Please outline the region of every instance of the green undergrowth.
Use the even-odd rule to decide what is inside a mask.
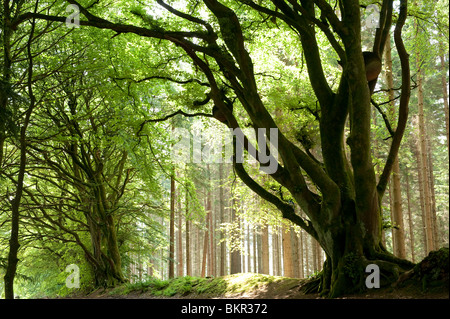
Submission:
[[[133,294],[146,294],[154,296],[174,297],[175,296],[190,296],[200,295],[208,297],[228,295],[250,292],[265,287],[269,284],[285,280],[288,278],[259,274],[247,274],[237,274],[220,277],[206,277],[208,278],[185,276],[167,280],[162,280],[154,278],[144,282],[129,284],[124,284],[109,291],[109,295],[113,296]]]

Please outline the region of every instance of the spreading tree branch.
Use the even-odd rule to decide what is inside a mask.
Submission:
[[[399,111],[397,126],[395,133],[393,137],[389,153],[382,173],[380,176],[377,188],[380,199],[385,192],[390,175],[392,171],[395,159],[398,155],[399,147],[405,131],[409,110],[409,102],[411,90],[410,79],[410,75],[409,56],[404,45],[402,38],[402,29],[406,21],[408,9],[407,0],[401,0],[400,5],[400,11],[394,32],[394,38],[401,64],[402,82],[402,88],[400,100]]]

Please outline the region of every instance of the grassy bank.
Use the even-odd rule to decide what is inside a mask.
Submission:
[[[167,280],[162,280],[153,278],[145,282],[130,284],[125,284],[110,290],[101,292],[96,292],[111,297],[119,297],[129,295],[148,297],[181,297],[194,298],[198,297],[205,298],[246,296],[251,297],[252,294],[265,295],[269,298],[275,297],[279,294],[299,286],[300,279],[282,277],[259,274],[246,273],[244,274],[237,274],[220,277],[215,277],[205,278],[185,276]]]

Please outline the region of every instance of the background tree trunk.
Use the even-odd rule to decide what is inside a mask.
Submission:
[[[20,128],[19,143],[20,155],[17,176],[15,195],[11,202],[11,227],[9,243],[9,249],[6,270],[4,278],[5,299],[14,299],[14,281],[17,270],[18,258],[18,253],[20,245],[19,238],[20,205],[23,193],[25,172],[27,164],[27,130],[33,110],[35,106],[35,98],[32,85],[33,73],[33,61],[31,51],[31,43],[34,32],[35,24],[33,20],[31,31],[27,45],[28,70],[27,75],[27,84],[29,104],[25,112],[24,120]],[[3,44],[5,56],[4,59],[5,63],[4,67],[4,76],[9,80],[11,62],[10,57],[10,28],[8,26],[2,29],[5,34],[3,36],[4,43]],[[9,1],[5,1],[3,9],[6,19],[11,19],[10,12]],[[7,107],[7,97],[6,96],[0,107]],[[3,152],[3,146],[1,143],[0,146]]]
[[[435,186],[433,168],[433,164],[430,139],[428,134],[426,135],[427,165],[429,174],[428,175],[430,190],[430,208],[432,227],[433,230],[434,246],[436,250],[440,244],[439,235],[439,229],[437,221],[436,209]]]
[[[293,227],[291,225],[290,230],[291,242],[292,246],[291,249],[293,264],[293,276],[291,277],[299,278],[299,266],[300,264],[298,250],[298,237],[296,232],[295,232]]]
[[[409,173],[407,169],[405,176],[406,180],[406,185],[407,205],[408,213],[409,229],[410,245],[411,255],[411,259],[414,264],[415,260],[415,256],[414,239],[414,232],[411,208],[410,197]]]
[[[230,253],[230,274],[242,273],[241,252],[239,248],[239,250],[233,249]],[[236,216],[236,212],[235,207],[236,201],[234,197],[232,197],[231,214],[231,222],[233,223],[237,223],[237,227],[240,231],[241,230],[241,226],[240,219]],[[240,237],[239,240],[240,242]]]
[[[274,276],[278,276],[282,275],[281,268],[280,252],[279,237],[279,229],[278,225],[274,225],[273,227],[272,225],[272,236],[273,256],[273,262]]]
[[[299,242],[298,246],[299,252],[298,250],[300,262],[299,269],[299,278],[303,278],[305,277],[305,273],[304,271],[305,267],[304,256],[304,252],[303,245],[304,237],[303,230],[300,230],[299,235]]]
[[[283,222],[282,227],[282,237],[283,259],[284,276],[287,277],[294,277],[293,266],[292,246],[290,230],[290,226],[286,226]]]
[[[261,269],[261,273],[265,274],[269,274],[269,232],[268,225],[263,225],[261,230],[262,231],[261,238],[261,250],[262,258],[261,263],[262,261]]]
[[[182,230],[183,222],[183,216],[181,206],[181,198],[180,189],[179,189],[177,198],[178,200],[178,230],[177,235],[178,233],[177,240],[177,257],[178,265],[177,263],[178,272],[178,276],[182,277],[184,272],[184,268],[183,247],[183,234]]]
[[[441,72],[441,78],[443,97],[444,101],[443,102],[444,106],[445,122],[446,130],[447,144],[447,148],[450,153],[449,130],[449,105],[448,98],[447,83],[446,78],[447,70],[445,64],[444,51],[444,47],[442,43],[440,43],[440,55],[439,53]]]
[[[170,178],[170,209],[169,232],[169,266],[168,273],[169,279],[174,278],[175,273],[174,270],[174,261],[175,255],[174,257],[175,235],[174,225],[175,211],[175,180],[174,178],[175,172],[172,172],[172,174]]]
[[[206,275],[207,261],[208,252],[209,240],[209,231],[210,215],[210,211],[206,209],[205,224],[205,228],[204,237],[202,261],[201,273],[201,277],[205,277]]]
[[[219,200],[220,220],[220,224],[225,223],[225,208],[223,182],[224,184],[224,170],[223,163],[219,163]],[[223,232],[221,230],[220,232],[220,267],[219,274],[220,276],[224,276],[226,271],[226,244],[224,240]]]
[[[421,174],[422,185],[423,187],[424,209],[423,213],[425,218],[426,254],[435,249],[433,233],[434,232],[432,220],[430,187],[429,182],[429,171],[426,144],[426,137],[424,113],[423,88],[422,79],[422,73],[420,69],[417,74],[418,96],[418,126],[419,130],[418,134],[420,169],[419,174]],[[416,65],[420,68],[420,62],[418,58]]]
[[[189,276],[193,276],[192,271],[191,252],[190,248],[191,242],[190,244],[191,238],[190,239],[191,224],[189,208],[189,196],[188,189],[186,189],[185,194],[185,211],[186,209],[185,216],[186,229],[185,236],[185,244],[186,266],[186,275]]]

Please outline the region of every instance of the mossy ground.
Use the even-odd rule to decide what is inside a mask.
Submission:
[[[112,289],[99,289],[89,294],[77,293],[66,298],[116,298],[127,299],[182,298],[191,299],[226,298],[279,299],[317,299],[322,298],[316,293],[305,293],[301,287],[314,280],[318,276],[307,279],[291,278],[250,273],[241,273],[219,277],[210,277],[206,278],[185,276],[167,280],[162,280],[154,278],[144,282],[129,284],[124,284]],[[393,285],[378,289],[369,289],[361,293],[343,296],[339,298],[376,299],[404,299],[449,298],[449,248],[444,248],[433,252],[412,270],[406,273]]]
[[[242,299],[324,299],[316,293],[307,293],[299,289],[308,279],[288,278],[284,277],[245,273],[213,278],[185,277],[180,277],[169,280],[152,279],[145,282],[122,285],[112,289],[99,289],[89,294],[75,294],[64,298],[92,299],[145,299],[166,298],[199,299],[225,298]],[[424,299],[432,298],[449,299],[448,287],[429,287],[425,290],[419,281],[412,282],[408,280],[398,287],[389,287],[378,289],[369,289],[363,293],[341,296],[342,299]]]
[[[284,297],[287,292],[299,286],[301,279],[283,277],[249,273],[242,274],[237,274],[220,277],[211,277],[205,278],[185,276],[176,278],[169,280],[162,280],[154,278],[144,282],[122,285],[113,289],[96,291],[92,295],[96,297],[105,298],[122,298],[125,296],[132,296],[136,298],[168,298],[172,297],[179,298],[264,298],[265,294],[269,298]]]

